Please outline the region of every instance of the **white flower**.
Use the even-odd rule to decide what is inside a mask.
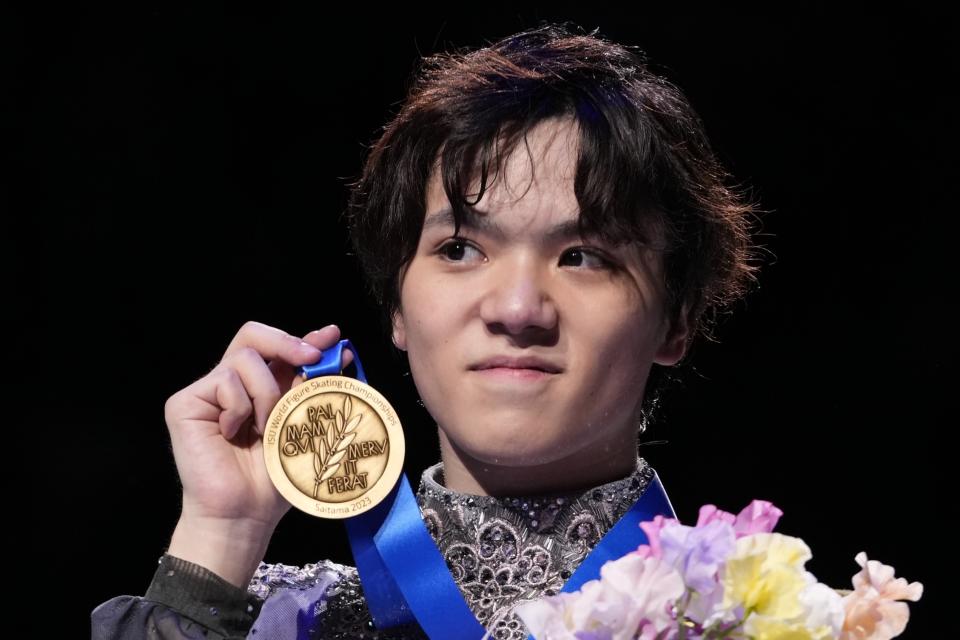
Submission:
[[[820,631],[829,630],[829,638],[838,638],[841,632],[845,615],[842,596],[833,589],[822,583],[818,582],[812,574],[806,572],[808,583],[798,596],[801,603],[805,609],[804,626],[812,631]]]
[[[579,592],[561,594],[518,606],[515,611],[537,640],[631,640],[637,636],[650,637],[655,633],[672,627],[671,604],[685,592],[682,576],[674,569],[657,558],[630,554],[605,564],[601,569],[601,579],[586,582]]]

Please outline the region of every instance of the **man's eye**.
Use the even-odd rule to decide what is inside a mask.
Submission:
[[[461,240],[451,240],[438,248],[437,253],[449,261],[458,262],[464,261],[465,257],[471,252],[473,252],[482,258],[482,254],[477,249],[466,242]]]
[[[588,268],[611,269],[614,267],[613,263],[598,253],[584,248],[574,248],[565,252],[561,259],[561,263],[566,262],[568,266],[572,266],[579,267],[584,266]]]

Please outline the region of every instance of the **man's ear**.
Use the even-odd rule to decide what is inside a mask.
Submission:
[[[655,355],[654,362],[665,366],[672,366],[676,364],[683,358],[689,345],[690,333],[689,304],[685,303],[675,322],[669,323],[662,342]]]
[[[395,346],[402,351],[407,351],[406,340],[405,326],[401,311],[398,308],[392,315],[392,339]]]

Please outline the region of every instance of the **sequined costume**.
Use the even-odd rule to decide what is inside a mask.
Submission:
[[[424,471],[416,496],[423,518],[468,605],[493,638],[519,640],[529,635],[513,610],[514,606],[558,591],[587,554],[650,485],[654,469],[639,457],[635,471],[625,478],[577,493],[531,497],[496,497],[465,495],[444,488],[442,462]],[[245,592],[200,566],[164,553],[145,596],[117,596],[98,606],[91,614],[93,640],[164,640],[242,638],[296,639],[303,638],[371,638],[387,640],[425,637],[416,625],[379,631],[373,626],[356,568],[323,561],[301,567],[261,562]]]

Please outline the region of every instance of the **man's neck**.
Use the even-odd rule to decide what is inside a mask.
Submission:
[[[590,488],[626,477],[635,470],[637,462],[637,437],[635,432],[628,434],[616,442],[602,442],[589,451],[581,450],[572,455],[542,464],[508,466],[488,463],[472,457],[447,438],[441,428],[439,434],[445,488],[465,494],[499,496],[544,495],[570,492]]]

